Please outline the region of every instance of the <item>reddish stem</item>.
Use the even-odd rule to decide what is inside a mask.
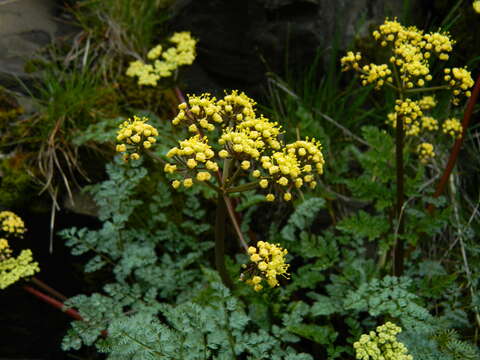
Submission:
[[[32,294],[41,300],[65,313],[74,319],[80,321],[85,321],[81,315],[74,309],[66,309],[64,304],[61,302],[35,289],[29,286],[23,286],[24,290]],[[101,334],[103,337],[107,337],[109,333],[105,330],[101,330]]]
[[[72,309],[65,309],[64,304],[61,302],[35,289],[29,286],[23,286],[24,290],[32,294],[43,301],[64,312],[71,317],[76,320],[84,321],[82,320],[84,320],[81,316],[76,310]]]
[[[179,101],[179,103],[185,103],[186,101],[184,96],[181,90],[177,87],[175,87],[174,90],[177,97]]]
[[[437,185],[436,190],[433,196],[435,198],[440,196],[443,192],[446,186],[451,173],[454,167],[467,130],[476,102],[480,92],[480,75],[479,75],[474,86],[473,90],[466,107],[462,123],[462,135],[456,140],[454,144],[448,161],[444,172],[438,184]],[[427,209],[430,214],[434,213],[435,207],[433,204],[429,204]]]
[[[57,298],[62,301],[66,301],[68,299],[67,297],[56,290],[52,288],[45,283],[39,279],[35,277],[32,277],[31,279],[32,283],[36,284],[36,285]]]

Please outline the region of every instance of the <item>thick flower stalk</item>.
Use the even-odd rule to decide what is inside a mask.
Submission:
[[[353,344],[356,355],[356,359],[365,360],[413,360],[412,356],[408,354],[408,350],[405,345],[397,340],[396,336],[403,329],[390,322],[388,322],[383,325],[377,327],[376,331],[372,331],[368,334],[363,334],[358,341]]]
[[[132,160],[136,160],[140,158],[140,154],[145,150],[150,148],[156,141],[156,137],[158,136],[158,132],[156,128],[149,124],[147,124],[148,119],[144,117],[140,118],[134,115],[133,119],[129,119],[120,125],[116,140],[120,143],[116,147],[116,151],[122,153],[124,161]]]
[[[288,279],[288,274],[287,272],[289,265],[285,263],[285,257],[289,251],[280,247],[279,244],[275,245],[267,242],[259,241],[256,247],[250,246],[248,249],[251,263],[245,266],[246,269],[240,278],[253,287],[255,291],[259,291],[263,289],[263,283],[266,282],[270,287],[274,287],[280,285],[277,276],[282,276]],[[245,277],[249,277],[246,280]]]
[[[161,45],[157,45],[148,52],[147,57],[150,63],[139,60],[131,62],[127,70],[126,75],[132,77],[138,77],[138,85],[156,86],[158,82],[161,78],[171,77],[180,66],[191,65],[195,59],[196,55],[195,49],[197,40],[191,37],[190,32],[179,32],[170,37],[168,42],[173,45],[165,49]]]

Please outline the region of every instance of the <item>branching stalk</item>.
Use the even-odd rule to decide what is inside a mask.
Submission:
[[[226,205],[227,210],[238,237],[240,244],[245,250],[246,251],[248,250],[248,246],[244,238],[237,220],[234,208],[230,199],[227,195],[223,195],[223,198]]]

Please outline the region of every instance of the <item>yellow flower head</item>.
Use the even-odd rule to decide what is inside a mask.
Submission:
[[[387,18],[383,24],[373,32],[373,37],[379,42],[382,47],[388,47],[390,53],[389,64],[370,64],[361,66],[359,62],[362,58],[360,53],[349,52],[341,60],[342,70],[348,70],[352,69],[359,73],[363,85],[374,84],[376,89],[380,89],[384,84],[394,83],[392,74],[396,71],[397,76],[396,86],[406,89],[411,89],[415,87],[424,88],[432,78],[430,71],[430,60],[433,54],[441,60],[448,60],[454,44],[448,33],[440,32],[425,33],[413,26],[405,27],[395,19],[391,20]]]
[[[8,257],[10,257],[10,255],[12,251],[7,240],[3,238],[0,238],[0,261],[2,261]]]
[[[480,14],[480,1],[478,0],[477,0],[472,3],[472,4],[474,11]]]
[[[147,58],[154,62],[149,64],[139,60],[131,62],[127,70],[126,75],[130,77],[138,77],[138,85],[156,86],[160,79],[171,76],[179,66],[192,64],[196,56],[195,51],[197,40],[193,39],[188,31],[179,33],[175,33],[170,37],[169,41],[174,46],[168,47],[165,51],[161,45],[157,45],[147,53]]]
[[[377,327],[375,331],[370,331],[369,334],[363,334],[358,341],[353,344],[356,355],[356,359],[367,360],[413,360],[412,356],[408,354],[408,349],[404,344],[398,341],[396,335],[401,332],[401,328],[390,322],[388,322],[383,325]]]
[[[362,79],[362,85],[365,86],[369,84],[375,84],[375,89],[380,89],[384,85],[386,81],[391,82],[394,80],[391,77],[392,71],[389,69],[387,64],[376,65],[372,63],[373,64],[363,66],[361,70],[360,78]]]
[[[250,246],[247,251],[250,257],[252,263],[248,271],[249,274],[253,274],[251,278],[246,280],[246,283],[253,286],[255,291],[259,291],[264,287],[260,285],[264,281],[271,287],[279,286],[277,276],[282,276],[287,279],[289,274],[287,272],[289,265],[285,263],[285,257],[288,252],[277,244],[277,245],[266,242],[259,241],[256,247]]]
[[[442,130],[444,133],[449,135],[454,138],[460,138],[462,135],[463,130],[462,127],[461,122],[456,118],[448,118],[450,119],[446,119],[442,125]]]
[[[348,51],[346,56],[342,57],[341,59],[342,71],[346,71],[351,69],[358,70],[359,70],[359,66],[358,62],[362,59],[361,53],[360,52],[354,53],[352,51]]]
[[[149,119],[145,117],[141,118],[134,116],[133,119],[129,119],[120,125],[120,129],[117,133],[117,141],[121,143],[116,146],[116,151],[124,154],[124,159],[126,160],[130,159],[135,160],[140,158],[139,153],[144,149],[148,149],[156,142],[156,138],[159,134],[157,129],[151,125],[147,123]]]
[[[435,100],[434,96],[423,96],[418,102],[419,107],[420,105],[421,110],[429,110],[436,106],[437,104],[436,100]]]
[[[31,250],[27,249],[26,250],[22,250],[19,256],[15,258],[9,256],[2,259],[0,256],[0,289],[4,289],[10,285],[16,282],[22,278],[28,277],[33,275],[40,270],[37,262],[34,262]]]
[[[425,143],[421,143],[417,148],[417,152],[420,160],[423,164],[429,163],[427,162],[434,157],[435,157],[435,154],[433,145],[429,143],[423,142]]]
[[[415,136],[420,133],[421,119],[420,117],[423,115],[419,101],[414,101],[408,98],[404,100],[396,100],[395,111],[394,113],[389,113],[387,116],[388,120],[387,122],[395,129],[397,125],[397,117],[402,115],[403,124],[406,136]]]
[[[444,80],[452,90],[454,96],[452,101],[454,105],[458,105],[460,100],[459,97],[462,93],[467,98],[471,96],[471,92],[470,89],[474,86],[474,82],[471,76],[471,72],[464,68],[447,68],[443,70],[445,71]]]
[[[7,233],[20,236],[24,234],[25,228],[23,220],[17,215],[10,211],[0,211],[0,226],[1,230]]]
[[[280,190],[281,194],[290,193],[282,198],[287,201],[291,199],[291,187],[300,188],[304,182],[303,178],[307,176],[309,180],[305,181],[313,189],[316,185],[315,176],[322,174],[324,162],[320,142],[309,139],[286,145],[281,141],[282,130],[278,123],[273,122],[261,115],[256,115],[255,102],[245,94],[234,90],[219,100],[207,94],[187,96],[187,101],[178,106],[179,112],[172,121],[173,125],[181,126],[197,134],[186,141],[180,141],[180,147],[171,148],[166,155],[174,161],[165,167],[165,172],[183,174],[201,181],[207,181],[217,175],[212,181],[223,182],[221,164],[228,164],[228,170],[240,176],[247,174],[236,170],[243,170],[257,180],[260,188],[264,189],[271,185],[274,190]],[[223,188],[234,187],[227,179],[226,184],[217,184]],[[198,171],[210,171],[212,176],[198,175]],[[267,195],[266,199],[272,201],[275,197],[274,193]],[[215,153],[208,144],[208,140],[214,143]],[[250,189],[258,183],[254,180],[249,188]]]

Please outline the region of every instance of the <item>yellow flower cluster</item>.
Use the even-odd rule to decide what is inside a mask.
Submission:
[[[444,79],[446,81],[453,91],[454,96],[453,101],[454,105],[458,105],[460,100],[459,96],[463,93],[467,98],[471,96],[471,91],[469,90],[474,84],[471,74],[466,68],[447,68],[443,70],[445,74]]]
[[[323,174],[323,167],[325,162],[323,155],[321,151],[321,146],[320,142],[314,139],[310,140],[308,138],[305,140],[300,140],[286,146],[288,153],[295,154],[300,161],[302,167],[302,171],[308,173],[312,172],[312,165],[314,165],[316,171],[319,175]]]
[[[391,45],[392,53],[390,59],[390,63],[398,68],[399,76],[403,86],[407,88],[412,88],[416,86],[423,87],[427,81],[432,81],[432,76],[430,75],[429,62],[432,52],[436,54],[442,60],[447,60],[449,56],[448,53],[452,51],[453,42],[450,38],[448,34],[436,33],[425,34],[420,30],[415,27],[405,27],[395,20],[385,20],[384,24],[380,25],[379,29],[373,32],[373,36],[383,46]]]
[[[269,188],[270,192],[266,196],[266,201],[275,201],[275,195],[270,191],[275,188],[281,192],[285,201],[291,200],[292,196],[290,191],[293,187],[300,188],[304,183],[314,188],[317,183],[314,178],[323,173],[324,159],[321,150],[321,144],[315,140],[298,141],[292,144],[284,145],[279,138],[282,132],[280,126],[255,112],[255,102],[243,93],[233,91],[219,100],[205,93],[200,96],[188,96],[188,101],[179,105],[179,113],[172,121],[173,125],[182,125],[197,135],[187,141],[194,141],[198,149],[194,149],[194,145],[180,141],[180,149],[175,147],[166,154],[175,161],[164,166],[167,173],[181,173],[184,177],[183,184],[190,188],[195,177],[192,171],[203,170],[195,178],[200,181],[209,181],[213,175],[218,175],[220,161],[226,159],[239,170],[247,171],[258,180],[258,186],[262,189]],[[209,146],[204,130],[210,131],[219,127],[218,132],[210,132],[208,136],[218,136],[217,144],[222,148],[215,153]],[[177,188],[182,184],[178,179],[172,182],[173,188]],[[198,156],[206,163],[197,169]],[[208,147],[208,154],[199,144]]]
[[[277,122],[272,122],[262,116],[258,117],[246,116],[245,118],[240,120],[241,122],[237,124],[237,129],[244,133],[248,133],[250,137],[258,141],[261,141],[272,149],[277,150],[281,149],[281,144],[277,137],[282,133],[281,128]]]
[[[320,143],[314,139],[310,140],[308,139],[299,141],[286,145],[283,151],[274,152],[271,156],[264,156],[260,159],[263,172],[259,170],[254,171],[251,175],[257,178],[262,177],[259,183],[260,187],[264,189],[269,188],[270,190],[275,187],[283,194],[283,200],[287,201],[291,200],[292,196],[290,192],[292,188],[300,188],[304,185],[308,185],[312,189],[316,187],[317,183],[315,180],[317,175],[321,175],[323,172],[324,160]],[[275,195],[271,192],[266,195],[266,201],[275,201]]]
[[[40,270],[37,262],[34,262],[31,250],[27,249],[22,251],[17,258],[8,256],[4,259],[0,259],[0,289],[4,289],[10,285],[18,281],[19,279],[33,275]]]
[[[10,211],[0,211],[0,229],[8,233],[21,236],[25,232],[25,228],[23,220],[17,215]]]
[[[342,71],[346,71],[352,69],[357,70],[361,69],[358,62],[362,59],[362,57],[360,52],[354,53],[352,51],[348,51],[346,56],[342,57],[341,59]]]
[[[9,257],[12,251],[11,250],[7,240],[3,238],[0,238],[0,261],[2,261],[8,257]]]
[[[132,77],[138,77],[138,84],[143,85],[156,86],[160,78],[170,77],[176,69],[183,65],[189,65],[193,63],[195,56],[196,40],[192,38],[189,32],[180,32],[173,35],[168,41],[175,45],[163,51],[162,45],[157,45],[148,52],[147,58],[153,61],[153,64],[148,64],[141,60],[131,62],[127,70],[126,75]],[[159,59],[161,56],[162,60]]]
[[[234,154],[245,155],[250,157],[254,159],[258,159],[265,145],[265,144],[261,139],[255,132],[248,131],[235,131],[229,128],[224,131],[219,140],[218,143],[225,146],[225,151],[220,154],[221,157],[227,157],[234,156]]]
[[[358,341],[353,344],[356,354],[356,359],[365,360],[413,360],[412,356],[408,354],[408,350],[405,345],[397,340],[396,335],[401,332],[401,328],[390,322],[388,322],[383,325],[377,327],[376,332],[371,330],[369,334],[363,334]]]
[[[438,130],[438,122],[435,118],[427,116],[422,116],[421,120],[421,124],[422,128],[427,130],[429,131],[433,131]]]
[[[477,0],[472,3],[472,4],[474,11],[480,14],[480,0]]]
[[[385,83],[385,81],[392,83],[394,79],[390,75],[392,73],[387,64],[376,65],[377,64],[373,64],[366,65],[362,67],[361,72],[360,78],[362,79],[362,85],[365,86],[369,84],[375,84],[375,89],[380,89]]]
[[[437,103],[434,96],[423,96],[418,102],[419,105],[422,110],[429,110],[436,106],[437,104]]]
[[[120,130],[118,131],[116,140],[121,143],[116,146],[116,151],[122,153],[125,161],[132,160],[136,160],[140,158],[140,152],[144,149],[149,149],[156,141],[156,136],[158,136],[158,132],[156,128],[149,124],[147,124],[148,118],[141,118],[134,116],[133,118],[123,122],[120,126]]]
[[[430,143],[424,142],[417,146],[417,151],[420,161],[424,164],[426,164],[431,158],[435,157],[434,146]]]
[[[224,115],[225,113],[230,120],[234,120],[237,122],[241,122],[246,120],[255,118],[256,116],[254,108],[256,104],[254,100],[250,98],[244,93],[239,93],[235,90],[228,94],[218,101],[218,105],[222,108]]]
[[[420,132],[420,124],[419,120],[423,113],[420,106],[419,102],[408,98],[404,100],[396,100],[395,113],[391,113],[387,115],[388,119],[394,129],[397,125],[397,116],[402,116],[405,132],[406,135],[411,136],[417,136]]]
[[[4,289],[15,282],[24,277],[30,276],[39,271],[38,263],[33,262],[32,253],[30,249],[22,250],[18,257],[12,257],[12,251],[7,240],[3,238],[0,238],[0,289]],[[23,235],[25,228],[23,220],[12,212],[10,211],[2,211],[0,214],[0,223],[3,231],[15,235]]]
[[[247,272],[251,277],[245,281],[247,284],[252,285],[255,291],[259,291],[263,289],[262,281],[265,281],[271,288],[279,285],[277,276],[289,277],[287,272],[289,265],[285,263],[285,257],[289,251],[280,247],[279,244],[275,245],[267,242],[259,241],[257,243],[257,247],[250,246],[247,251],[252,262]]]
[[[415,136],[419,135],[421,129],[432,131],[438,130],[438,121],[432,117],[426,116],[422,116],[424,110],[429,110],[436,106],[437,102],[433,96],[425,96],[417,101],[413,101],[407,98],[405,101],[397,100],[395,108],[396,112],[387,114],[387,122],[394,128],[396,128],[397,115],[398,113],[402,114],[404,121],[404,128],[407,136]]]
[[[372,64],[360,66],[359,61],[363,58],[360,53],[349,52],[341,60],[342,70],[348,70],[352,69],[359,72],[364,86],[373,83],[377,90],[386,83],[394,83],[390,75],[394,72],[398,74],[397,88],[410,89],[417,87],[423,88],[432,78],[429,61],[433,53],[441,60],[448,60],[454,44],[448,33],[435,32],[426,34],[415,27],[405,27],[396,20],[387,20],[373,32],[373,37],[384,47],[389,46],[391,50],[390,62],[392,69],[386,64],[377,65]],[[469,72],[465,69],[455,68],[455,74],[452,69],[446,69],[445,79],[453,91],[453,101],[455,105],[459,103],[458,95],[463,92],[467,98],[471,95],[468,89],[474,85]]]
[[[449,118],[451,119],[446,119],[442,125],[442,129],[443,133],[447,134],[453,137],[454,138],[460,138],[463,132],[461,122],[456,118]]]
[[[200,96],[196,96],[188,95],[188,103],[183,103],[178,106],[179,112],[176,117],[172,121],[173,126],[181,124],[187,126],[190,132],[199,132],[201,128],[212,132],[215,128],[215,123],[223,123],[223,118],[220,114],[220,108],[215,97],[211,97],[209,93],[205,93]]]
[[[179,142],[180,147],[175,147],[169,150],[169,152],[165,155],[169,158],[174,158],[180,166],[178,167],[174,164],[167,163],[164,168],[164,171],[171,174],[178,171],[187,174],[187,177],[183,180],[183,184],[186,188],[193,186],[193,179],[188,175],[194,170],[202,170],[197,172],[196,179],[199,181],[206,181],[210,180],[212,176],[211,172],[216,172],[219,168],[217,162],[209,160],[215,156],[215,153],[209,145],[207,137],[200,138],[200,135],[196,135],[188,139]],[[181,184],[181,182],[175,179],[172,183],[173,188],[178,188]]]

